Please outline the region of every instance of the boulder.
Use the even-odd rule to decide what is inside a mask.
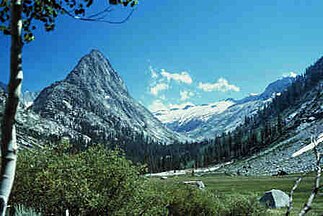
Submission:
[[[285,207],[289,205],[289,196],[284,192],[280,190],[272,189],[272,190],[265,192],[265,194],[260,198],[259,202],[264,205],[270,208],[280,208]]]
[[[205,187],[204,183],[202,181],[198,180],[194,180],[192,181],[183,181],[184,184],[193,185],[199,188],[200,189],[204,189]]]

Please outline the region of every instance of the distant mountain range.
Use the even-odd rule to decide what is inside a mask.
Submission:
[[[221,135],[222,133],[231,131],[244,122],[245,117],[249,117],[253,115],[267,103],[268,103],[275,97],[280,95],[286,88],[292,84],[295,79],[294,77],[284,77],[268,85],[264,91],[264,92],[258,95],[252,95],[239,100],[229,99],[222,101],[208,104],[198,105],[186,105],[183,107],[179,106],[168,110],[162,110],[154,112],[154,115],[169,128],[174,131],[178,132],[191,138],[199,140],[206,139],[212,139],[217,135]]]
[[[252,157],[229,166],[227,170],[234,173],[271,174],[276,172],[283,167],[290,172],[299,172],[311,169],[311,162],[313,158],[305,155],[304,163],[299,159],[291,159],[290,155],[302,145],[312,131],[322,130],[323,118],[323,79],[322,75],[323,67],[323,58],[307,69],[305,74],[297,77],[284,77],[268,85],[262,94],[248,96],[240,100],[230,99],[213,103],[200,105],[187,104],[167,110],[160,110],[153,114],[131,97],[123,81],[113,68],[108,60],[98,50],[93,50],[88,54],[84,56],[64,80],[57,82],[36,93],[27,91],[22,93],[20,106],[16,120],[18,141],[21,146],[26,148],[34,146],[57,142],[63,137],[67,137],[75,144],[83,148],[89,145],[102,143],[112,147],[111,143],[123,147],[132,159],[150,164],[150,170],[162,170],[195,164],[206,164],[253,155]],[[0,82],[0,118],[2,117],[7,94],[6,85]],[[252,172],[243,170],[245,166],[253,167]],[[159,145],[175,143],[172,145]]]
[[[55,137],[70,136],[74,139],[83,140],[82,142],[104,142],[123,135],[132,136],[140,134],[154,140],[166,143],[171,143],[175,141],[184,142],[188,140],[196,140],[211,139],[215,136],[233,130],[244,121],[244,117],[254,115],[261,107],[283,91],[296,79],[292,77],[286,77],[269,84],[263,93],[249,96],[240,100],[230,99],[209,104],[180,106],[167,110],[160,110],[152,114],[144,107],[130,96],[123,81],[115,71],[108,60],[97,50],[93,50],[81,59],[75,68],[67,75],[66,79],[53,84],[39,92],[24,91],[21,95],[21,107],[28,110],[28,114],[21,112],[21,116],[38,118],[47,123],[48,133],[56,131],[57,125],[62,128],[59,133],[55,133]],[[33,130],[30,124],[27,119],[23,119],[24,125],[29,128],[28,131]],[[6,92],[6,84],[0,83],[3,92]],[[52,131],[50,125],[56,125]],[[44,125],[40,122],[39,129]],[[37,134],[42,134],[38,130]]]

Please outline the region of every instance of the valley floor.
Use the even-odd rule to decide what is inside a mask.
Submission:
[[[152,178],[151,181],[157,181],[163,184],[177,184],[184,181],[191,180],[201,180],[205,185],[206,190],[216,191],[216,193],[233,194],[255,194],[260,198],[264,192],[268,191],[272,189],[278,189],[283,191],[288,194],[293,186],[295,181],[299,175],[295,174],[282,177],[262,176],[230,176],[213,174],[211,175],[207,175],[196,177],[192,177],[189,175],[177,176],[169,178],[163,180],[156,178]],[[314,175],[310,175],[304,178],[296,190],[293,197],[294,202],[293,203],[294,208],[291,215],[297,215],[301,208],[307,200],[311,192],[312,187],[314,182]],[[316,197],[312,206],[314,208],[311,210],[309,215],[323,215],[323,194],[321,194]],[[272,210],[268,210],[269,215],[284,215],[287,209],[282,209],[276,210],[270,209]]]

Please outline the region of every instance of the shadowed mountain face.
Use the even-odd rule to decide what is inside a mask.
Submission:
[[[251,101],[260,100],[267,100],[271,98],[276,96],[276,94],[280,94],[282,92],[287,89],[287,87],[291,85],[295,79],[295,77],[286,77],[279,79],[269,84],[261,94],[249,96],[240,100],[236,101],[239,103],[243,103]]]
[[[174,140],[182,137],[166,128],[145,108],[131,97],[128,92],[123,81],[112,67],[107,59],[98,50],[93,50],[91,53],[83,57],[65,80],[57,82],[46,88],[41,92],[34,102],[32,109],[44,118],[52,120],[81,133],[87,136],[89,140],[96,142],[102,142],[107,141],[117,135],[130,136],[142,134],[154,140],[170,143]]]

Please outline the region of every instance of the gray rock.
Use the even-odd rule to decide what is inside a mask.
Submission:
[[[285,207],[289,205],[289,196],[284,192],[280,190],[272,189],[272,190],[265,192],[265,194],[260,198],[259,202],[264,205],[270,208],[280,208]]]
[[[183,184],[192,185],[198,187],[200,189],[204,189],[205,187],[204,183],[202,182],[204,181],[197,180],[194,180],[190,181],[183,181]]]
[[[65,79],[55,83],[41,91],[32,106],[32,110],[44,118],[48,119],[73,130],[88,137],[93,143],[107,143],[108,141],[117,137],[134,137],[137,135],[142,135],[147,138],[153,140],[166,143],[170,143],[176,140],[185,140],[185,137],[173,132],[168,129],[158,120],[143,106],[131,97],[123,81],[113,68],[108,60],[98,50],[92,50],[90,53],[82,58],[77,65]]]

